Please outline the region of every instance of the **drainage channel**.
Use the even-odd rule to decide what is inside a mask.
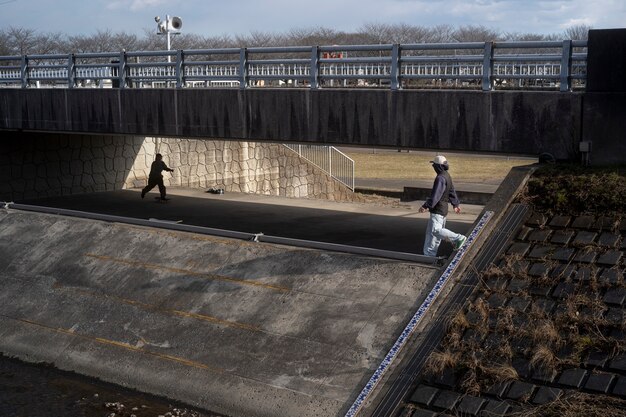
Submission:
[[[166,416],[175,417],[225,417],[224,415],[200,409],[166,398],[144,393],[93,378],[58,369],[47,363],[28,363],[0,354],[0,416],[42,416],[83,417],[87,416],[146,417]]]
[[[492,233],[482,248],[478,256],[457,285],[452,290],[446,303],[438,314],[439,318],[431,323],[429,328],[425,331],[424,342],[417,348],[383,397],[372,414],[372,417],[390,417],[395,416],[403,401],[411,392],[426,360],[443,338],[446,324],[445,317],[451,317],[457,311],[463,308],[478,283],[479,276],[493,261],[497,259],[506,247],[506,244],[525,219],[529,210],[527,206],[519,204],[513,204],[505,214],[499,225]]]
[[[435,265],[442,262],[443,257],[433,257],[417,254],[331,243],[283,237],[267,235],[260,233],[250,233],[184,224],[165,220],[151,219],[144,219],[111,215],[89,212],[58,208],[22,204],[10,202],[3,202],[0,206],[7,210],[11,209],[81,218],[109,222],[151,227],[237,239],[248,241],[269,243],[297,247],[347,253],[368,256]]]

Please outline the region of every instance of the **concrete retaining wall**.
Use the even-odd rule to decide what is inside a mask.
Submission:
[[[162,153],[167,164],[175,170],[172,174],[164,173],[164,184],[204,188],[222,188],[227,192],[241,192],[292,197],[320,198],[338,201],[352,200],[353,193],[346,187],[284,146],[270,143],[230,142],[207,140],[160,138],[146,138],[138,136],[111,136],[44,134],[9,132],[3,135],[4,143],[0,150],[0,199],[6,201],[139,187],[145,186],[152,162],[157,152]]]
[[[263,417],[342,417],[438,278],[435,268],[416,264],[201,235],[51,215],[0,209],[0,352],[28,361],[53,363],[56,367],[170,398],[230,416]]]

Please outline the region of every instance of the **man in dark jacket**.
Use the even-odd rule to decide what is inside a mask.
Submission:
[[[166,171],[173,172],[174,170],[169,168],[162,159],[162,155],[160,153],[156,153],[155,161],[151,164],[151,170],[149,175],[148,182],[147,186],[142,189],[141,196],[142,200],[145,196],[145,194],[158,185],[161,200],[166,200],[166,188],[163,181],[162,171]]]
[[[437,175],[430,196],[419,210],[420,214],[429,209],[430,215],[425,238],[423,253],[428,256],[437,256],[437,251],[442,239],[450,241],[454,246],[454,250],[458,250],[462,247],[466,240],[465,236],[451,231],[445,228],[446,218],[448,211],[448,203],[452,204],[454,210],[458,215],[461,212],[460,203],[453,184],[450,174],[447,172],[449,168],[448,162],[444,156],[438,154],[431,163]]]

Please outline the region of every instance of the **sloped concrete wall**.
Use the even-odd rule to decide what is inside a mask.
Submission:
[[[351,200],[353,193],[347,188],[282,145],[266,143],[236,142],[190,139],[148,138],[134,136],[72,135],[7,132],[3,137],[3,145],[0,149],[0,199],[6,201],[19,201],[27,199],[130,188],[143,187],[147,182],[151,164],[157,152],[162,153],[167,164],[176,171],[172,174],[164,173],[165,185],[172,185],[205,188],[222,188],[229,192],[242,192],[291,197],[319,198],[340,201]]]
[[[56,367],[178,400],[229,416],[264,417],[342,417],[439,277],[435,268],[411,263],[231,239],[60,216],[0,209],[0,353],[29,361],[54,363]]]

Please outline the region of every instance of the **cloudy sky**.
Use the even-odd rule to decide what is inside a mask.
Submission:
[[[144,29],[155,30],[154,15],[173,15],[182,17],[184,32],[207,36],[247,34],[253,31],[270,32],[285,32],[290,29],[324,27],[342,31],[354,31],[366,23],[404,23],[412,25],[434,26],[438,24],[463,25],[482,25],[503,32],[550,34],[559,33],[570,26],[584,24],[600,29],[626,27],[626,0],[308,0],[54,0],[0,0],[0,29],[11,26],[36,29],[41,32],[60,32],[68,34],[92,34],[99,30],[124,31],[143,35]]]

